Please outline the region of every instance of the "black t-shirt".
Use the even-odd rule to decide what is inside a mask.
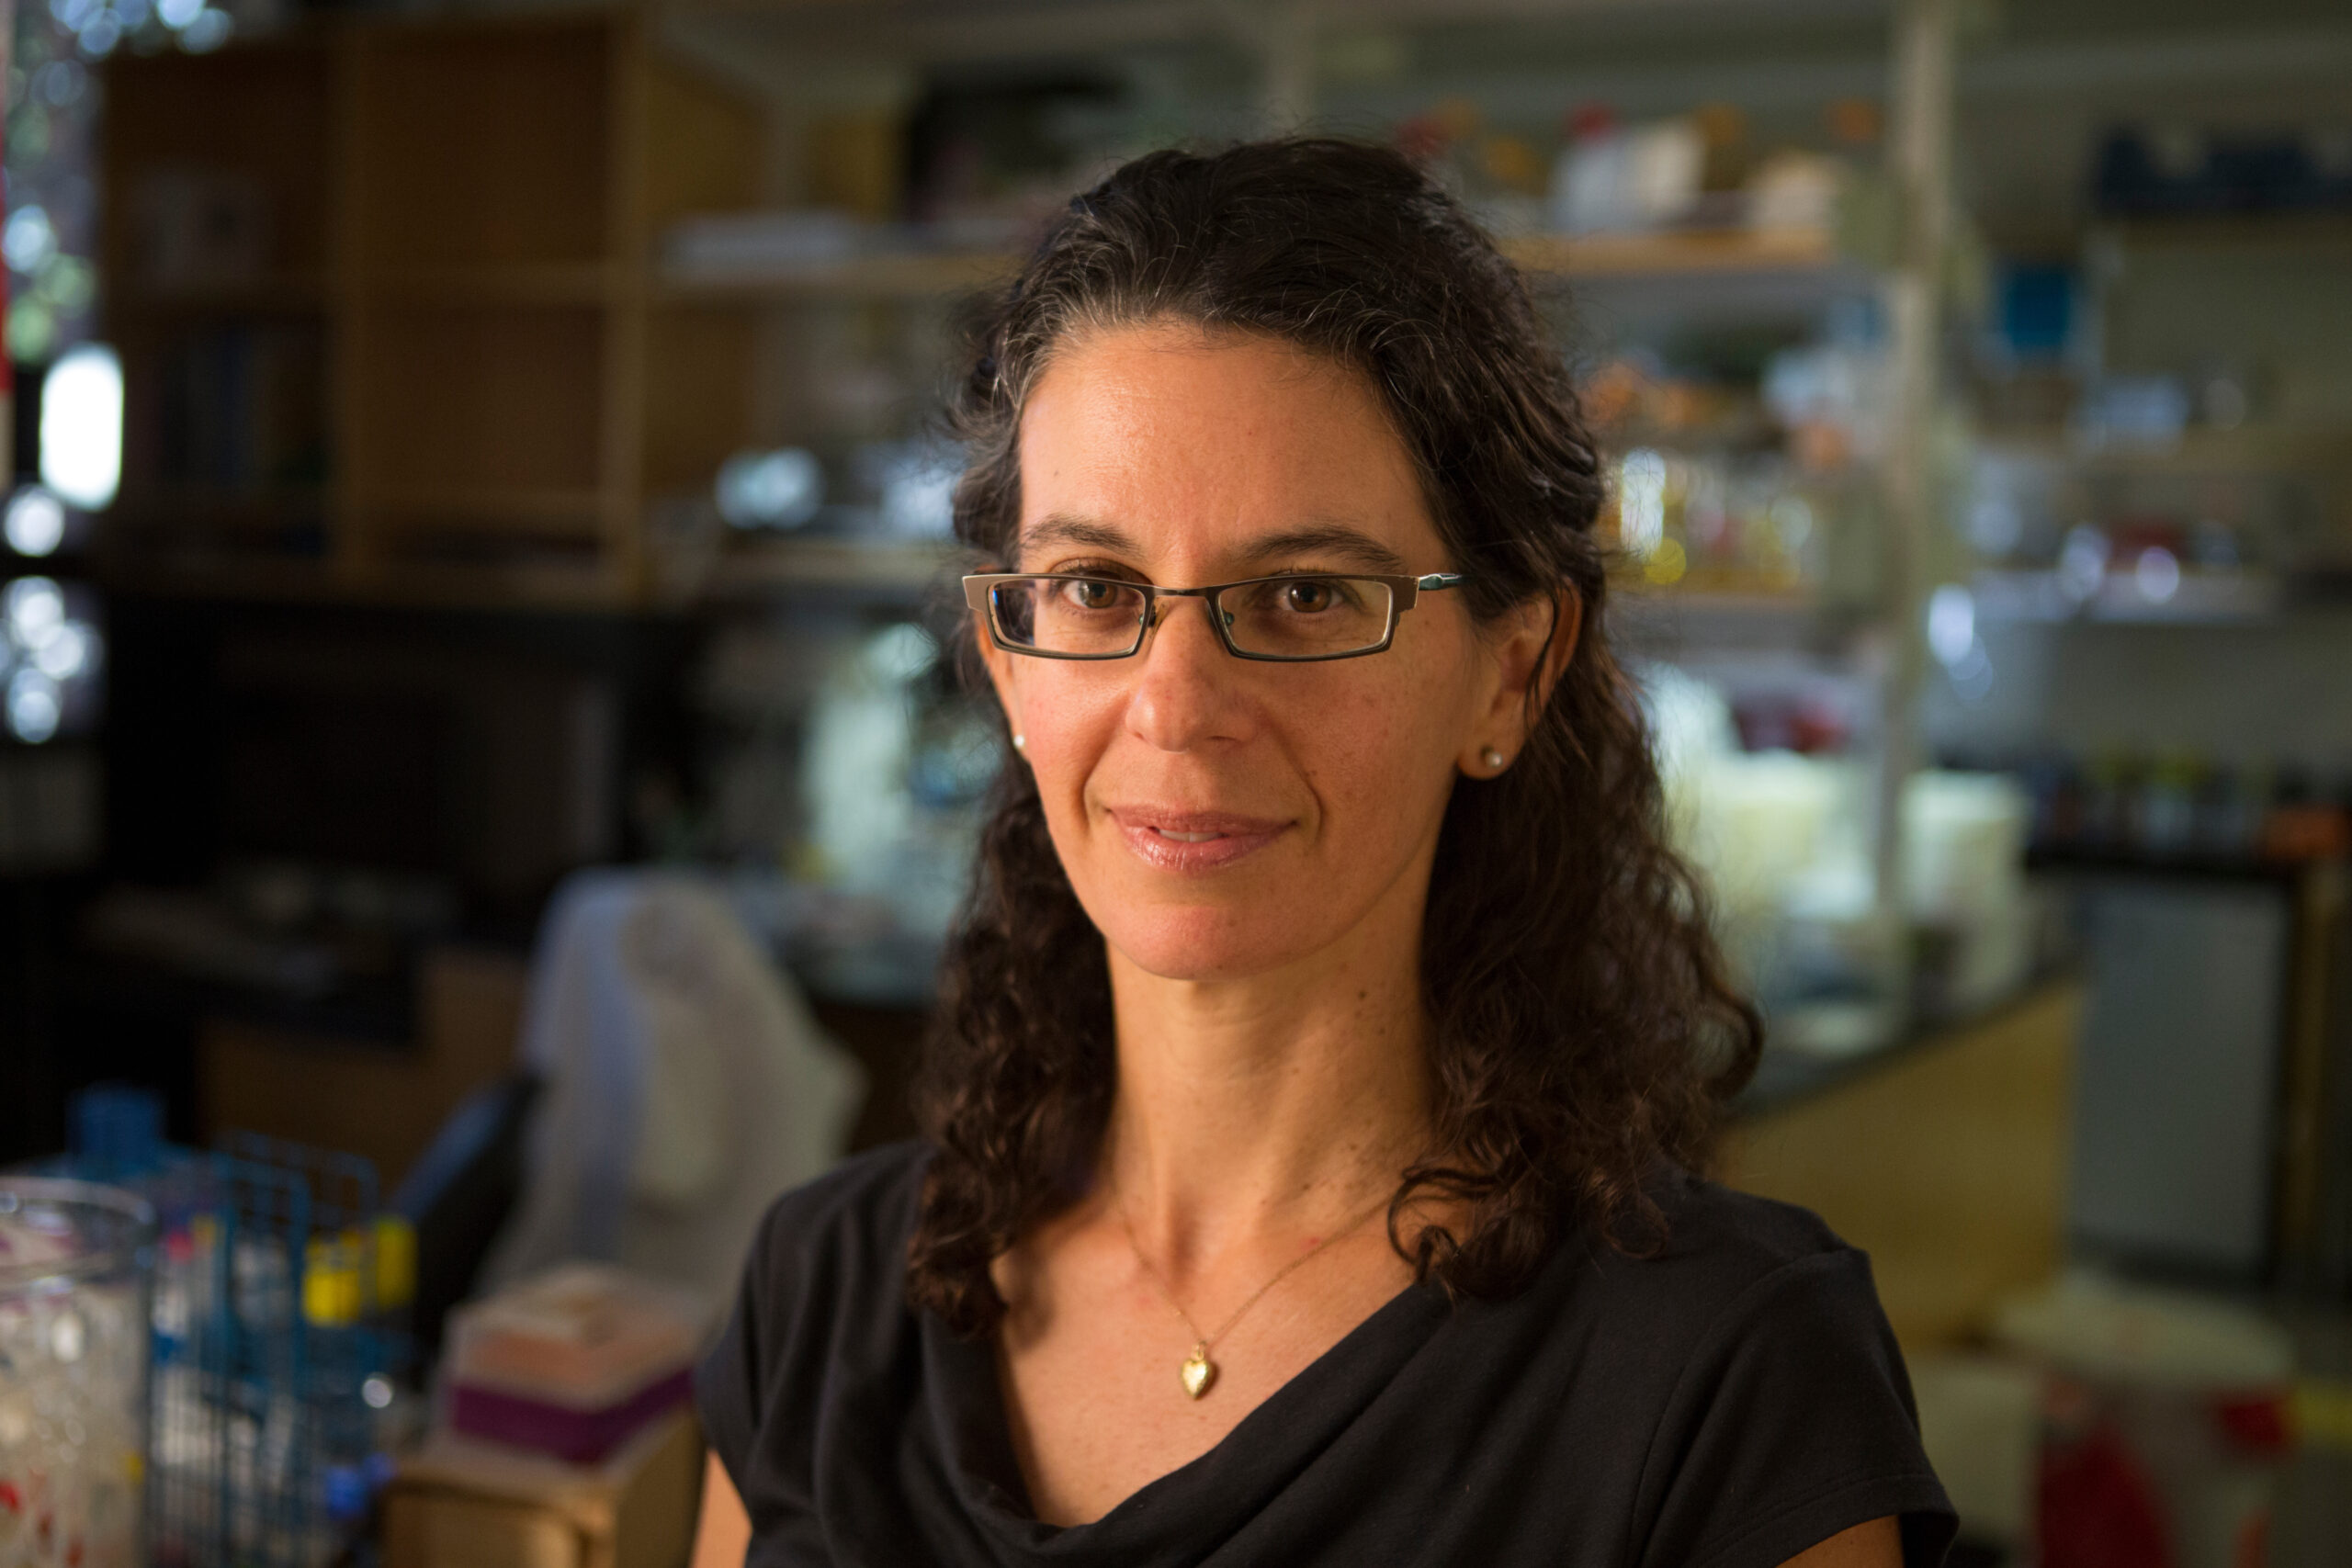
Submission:
[[[697,1372],[698,1404],[710,1441],[742,1496],[752,1526],[751,1566],[1126,1568],[1577,1564],[1652,1568],[1770,1568],[1854,1524],[1900,1515],[1906,1564],[1934,1568],[1954,1533],[1954,1516],[1922,1452],[1904,1365],[1877,1303],[1866,1259],[1804,1211],[1735,1193],[1676,1171],[1653,1187],[1671,1227],[1664,1251],[1645,1260],[1573,1238],[1516,1298],[1451,1304],[1436,1286],[1408,1287],[1260,1405],[1217,1445],[1085,1525],[1060,1529],[1035,1519],[1011,1443],[991,1344],[960,1339],[903,1301],[904,1258],[927,1151],[911,1143],[865,1154],[776,1201],[756,1238],[729,1326]]]

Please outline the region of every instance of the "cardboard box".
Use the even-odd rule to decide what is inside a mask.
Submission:
[[[699,1506],[704,1449],[698,1425],[690,1412],[682,1411],[638,1434],[601,1466],[583,1467],[438,1432],[401,1465],[385,1497],[385,1568],[681,1568],[690,1553]]]

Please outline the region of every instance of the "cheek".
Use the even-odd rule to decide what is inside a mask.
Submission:
[[[1427,701],[1422,694],[1358,687],[1320,694],[1299,707],[1300,717],[1288,726],[1291,757],[1330,818],[1331,829],[1351,839],[1364,833],[1370,824],[1385,822],[1407,837],[1418,834],[1430,795],[1442,796],[1453,779],[1454,708]]]
[[[1408,649],[1371,660],[1273,670],[1250,694],[1247,738],[1230,750],[1182,761],[1157,752],[1127,730],[1133,684],[1109,670],[1033,661],[1015,672],[1026,763],[1035,777],[1050,829],[1068,863],[1081,858],[1093,834],[1088,789],[1108,778],[1131,785],[1140,779],[1243,784],[1240,794],[1256,805],[1289,804],[1313,823],[1317,852],[1328,860],[1377,863],[1422,837],[1445,807],[1473,699],[1465,662],[1452,647]]]
[[[1038,666],[1034,675],[1025,671],[1016,689],[1026,762],[1035,774],[1050,816],[1061,810],[1065,802],[1074,802],[1120,728],[1125,697],[1116,681],[1085,678],[1086,674],[1044,661],[1032,661]]]

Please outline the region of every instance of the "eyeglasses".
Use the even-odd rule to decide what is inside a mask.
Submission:
[[[1249,660],[1303,662],[1361,657],[1387,649],[1401,614],[1413,607],[1419,593],[1459,587],[1469,580],[1460,573],[1419,575],[1282,575],[1188,589],[1070,574],[978,574],[963,578],[967,600],[976,616],[983,618],[997,647],[1017,654],[1064,660],[1113,660],[1138,653],[1146,634],[1165,614],[1160,599],[1197,598],[1204,602],[1210,624],[1229,654]]]

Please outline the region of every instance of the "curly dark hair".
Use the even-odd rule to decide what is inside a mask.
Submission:
[[[1605,638],[1606,552],[1592,530],[1605,485],[1568,378],[1521,276],[1459,205],[1398,153],[1340,140],[1295,139],[1137,158],[1073,201],[981,320],[950,412],[969,461],[954,500],[958,537],[986,558],[1011,562],[1021,504],[1017,432],[1027,392],[1070,333],[1169,320],[1276,338],[1367,376],[1417,464],[1432,517],[1481,623],[1566,588],[1583,604],[1579,642],[1549,694],[1530,682],[1531,734],[1509,773],[1457,783],[1447,808],[1427,905],[1421,960],[1437,1155],[1406,1170],[1389,1210],[1390,1238],[1422,1278],[1463,1295],[1504,1297],[1522,1287],[1568,1230],[1582,1224],[1636,1251],[1663,1237],[1643,1180],[1662,1158],[1702,1169],[1724,1100],[1748,1080],[1762,1043],[1759,1015],[1729,980],[1691,873],[1666,844],[1658,782],[1637,696]],[[1089,1190],[1114,1089],[1113,1007],[1104,944],[1062,871],[1031,773],[1013,764],[995,783],[974,886],[944,959],[943,999],[916,1082],[917,1117],[934,1148],[910,1248],[909,1299],[967,1336],[991,1332],[1005,1309],[989,1269],[1021,1236]],[[1466,1235],[1430,1225],[1408,1251],[1400,1229],[1408,1203],[1427,1193],[1461,1201]]]

